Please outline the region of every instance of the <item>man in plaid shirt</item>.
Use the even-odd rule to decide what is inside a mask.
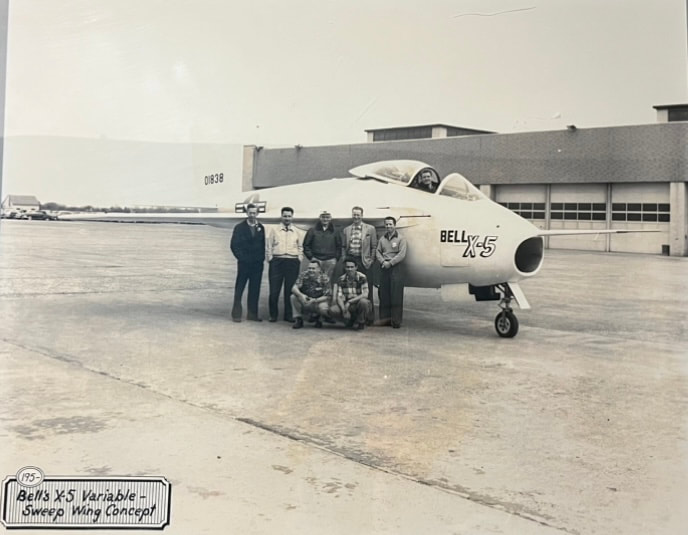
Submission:
[[[330,314],[334,316],[341,316],[347,323],[347,327],[352,327],[356,330],[364,330],[368,317],[371,312],[371,304],[368,298],[368,282],[366,276],[357,270],[357,266],[356,259],[348,256],[345,261],[345,274],[338,279],[336,285],[337,290],[335,303],[330,310]]]

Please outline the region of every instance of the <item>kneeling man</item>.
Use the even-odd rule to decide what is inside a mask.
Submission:
[[[341,316],[346,322],[348,327],[352,327],[356,330],[364,330],[368,317],[371,313],[371,303],[368,297],[368,282],[366,276],[357,270],[356,258],[347,257],[345,261],[345,273],[337,281],[335,285],[336,289],[336,294],[335,303],[330,310],[331,316]]]
[[[293,327],[295,329],[299,329],[303,327],[303,313],[313,314],[316,318],[315,327],[322,327],[321,316],[327,314],[328,310],[328,303],[330,295],[330,281],[326,274],[321,271],[319,262],[314,259],[308,265],[307,269],[300,273],[296,281],[292,287],[291,304],[294,312],[293,316],[295,321]]]

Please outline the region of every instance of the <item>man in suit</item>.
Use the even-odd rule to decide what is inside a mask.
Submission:
[[[367,324],[371,325],[374,319],[374,308],[372,274],[372,268],[376,253],[377,243],[377,234],[375,228],[371,225],[367,224],[362,221],[363,213],[363,208],[355,205],[352,209],[352,224],[344,228],[342,232],[342,258],[352,258],[356,263],[356,271],[362,273],[366,278],[368,282],[368,299],[371,311],[367,318]]]
[[[235,284],[234,299],[232,311],[232,319],[236,322],[241,322],[242,314],[242,299],[244,290],[248,281],[247,319],[253,321],[262,321],[258,314],[258,304],[265,257],[265,230],[262,224],[257,221],[258,207],[254,204],[247,204],[246,209],[247,219],[235,226],[230,243],[231,250],[238,262],[237,276]]]

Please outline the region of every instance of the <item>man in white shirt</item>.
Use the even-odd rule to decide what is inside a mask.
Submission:
[[[299,274],[301,261],[303,257],[303,238],[301,233],[292,223],[294,210],[290,207],[282,207],[281,212],[281,222],[279,226],[271,228],[266,237],[266,259],[269,264],[269,322],[277,322],[279,295],[284,285],[284,321],[293,322],[292,308],[290,298],[293,285]]]

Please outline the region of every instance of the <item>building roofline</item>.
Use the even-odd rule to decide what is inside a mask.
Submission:
[[[439,127],[452,128],[476,132],[483,133],[497,133],[492,131],[478,129],[461,126],[445,124],[446,123],[429,123],[427,124],[414,125],[394,126],[387,127],[368,129],[363,130],[367,133],[370,132],[375,132],[387,130],[394,130],[414,128],[435,127]]]
[[[653,106],[654,109],[659,110],[669,109],[684,108],[688,109],[688,104],[671,104],[669,105],[657,105]]]

